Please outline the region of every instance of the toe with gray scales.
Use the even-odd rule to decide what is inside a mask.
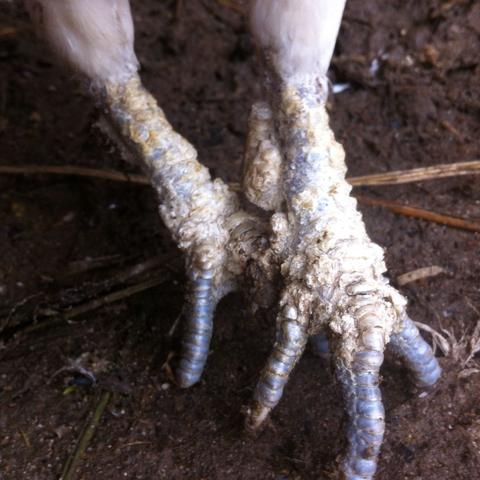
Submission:
[[[254,393],[254,407],[250,416],[247,420],[247,425],[257,429],[264,420],[269,412],[280,400],[282,396],[284,388],[296,363],[301,356],[305,348],[307,337],[306,329],[305,325],[293,320],[285,319],[280,324],[278,339],[263,371]]]
[[[369,480],[373,478],[377,465],[377,459],[383,439],[384,429],[384,409],[379,386],[379,370],[383,360],[383,353],[370,350],[363,350],[355,354],[352,365],[347,369],[344,365],[338,369],[338,377],[343,386],[346,403],[346,408],[349,419],[347,431],[348,447],[343,464],[344,475],[347,480]]]
[[[177,378],[181,387],[188,387],[199,381],[203,372],[208,356],[213,329],[213,319],[216,303],[213,294],[213,274],[209,271],[205,271],[192,276],[193,277],[190,281],[190,293],[187,312],[186,327],[182,343],[182,348],[181,357],[177,371]]]
[[[410,318],[406,317],[403,328],[399,333],[392,335],[390,343],[394,350],[404,361],[413,374],[416,385],[420,387],[429,387],[435,385],[441,374],[441,369],[437,360],[435,357],[431,348],[422,337],[418,329]]]

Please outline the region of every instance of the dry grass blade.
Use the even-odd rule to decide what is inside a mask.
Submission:
[[[441,164],[436,166],[406,170],[402,170],[370,175],[351,177],[348,180],[352,186],[358,186],[391,185],[439,179],[455,176],[472,175],[476,175],[480,174],[480,160],[473,160],[475,161],[461,162],[450,164]]]
[[[480,373],[480,365],[476,361],[476,357],[480,352],[480,320],[478,320],[474,328],[470,332],[461,319],[458,323],[458,328],[461,336],[457,336],[453,330],[441,329],[443,334],[440,333],[428,325],[420,322],[415,322],[418,328],[431,334],[432,335],[434,351],[438,347],[445,356],[451,358],[459,368],[458,377],[465,378],[475,374]],[[466,297],[466,302],[478,313],[476,308]]]
[[[403,171],[399,171],[382,174],[359,177],[352,177],[347,179],[353,186],[384,185],[411,182],[441,178],[458,175],[480,174],[480,161],[472,161],[454,164]],[[46,174],[71,175],[115,181],[125,182],[142,185],[149,185],[149,181],[146,176],[138,174],[128,174],[116,171],[72,166],[44,166],[40,165],[10,166],[0,166],[0,174]],[[440,214],[419,208],[403,205],[397,202],[377,199],[361,196],[357,196],[357,200],[365,205],[381,206],[399,214],[423,219],[457,228],[473,231],[480,232],[480,223],[459,218]],[[237,183],[230,186],[236,191]]]
[[[403,274],[397,277],[397,282],[399,286],[403,286],[407,284],[418,280],[436,276],[445,272],[443,268],[439,266],[430,266],[426,267],[420,268]]]
[[[447,338],[450,345],[450,356],[455,362],[460,364],[460,371],[459,376],[464,377],[468,376],[479,371],[478,367],[479,365],[475,363],[475,357],[480,351],[480,319],[470,333],[467,333],[466,329],[462,321],[460,327],[461,334],[458,339],[452,330],[448,330],[442,329]]]
[[[450,343],[448,339],[437,331],[428,325],[421,322],[415,322],[415,325],[421,330],[429,333],[432,335],[432,339],[434,350],[438,347],[444,356],[449,356],[451,351]]]
[[[456,217],[449,216],[416,207],[409,206],[393,201],[378,199],[362,196],[356,196],[357,200],[364,205],[374,206],[378,206],[389,209],[391,211],[405,216],[417,218],[452,227],[476,232],[480,232],[480,222],[471,221]]]
[[[424,181],[450,177],[454,176],[473,175],[480,174],[480,161],[474,160],[475,161],[461,162],[450,164],[442,164],[435,166],[415,169],[394,171],[384,173],[353,177],[346,178],[350,184],[356,187],[360,186],[389,185]],[[149,185],[149,181],[146,176],[139,174],[127,174],[118,171],[72,166],[32,165],[26,165],[18,166],[6,165],[0,167],[0,174],[23,174],[27,175],[40,174],[72,175],[116,181],[126,182],[143,185]],[[231,185],[238,188],[239,183]],[[226,0],[217,0],[221,3]]]

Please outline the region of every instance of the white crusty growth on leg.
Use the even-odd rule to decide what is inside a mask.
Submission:
[[[247,198],[254,204],[266,210],[279,211],[283,200],[281,181],[281,158],[275,134],[273,123],[273,114],[267,102],[257,102],[252,107],[248,124],[248,131],[245,149],[243,181],[243,190]]]
[[[50,46],[62,61],[75,70],[83,74],[96,84],[108,81],[120,81],[125,80],[137,70],[138,64],[134,51],[134,29],[128,0],[25,0],[28,9],[37,31],[40,36],[46,39]]]

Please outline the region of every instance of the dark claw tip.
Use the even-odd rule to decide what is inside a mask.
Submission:
[[[258,431],[259,429],[264,423],[267,418],[269,413],[271,409],[257,402],[255,402],[252,407],[248,408],[246,412],[245,425],[245,429],[249,432],[253,433]]]
[[[176,381],[177,385],[181,388],[188,388],[199,382],[201,375],[186,371],[179,368],[176,373]]]
[[[442,370],[439,368],[438,370],[432,373],[428,376],[415,381],[414,385],[418,390],[422,390],[426,392],[430,392],[434,391],[442,374]]]

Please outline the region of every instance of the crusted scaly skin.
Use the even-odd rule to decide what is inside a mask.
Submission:
[[[213,182],[207,169],[197,161],[197,153],[190,143],[173,130],[154,98],[144,89],[137,73],[124,82],[106,83],[100,91],[100,99],[109,119],[129,148],[140,161],[158,195],[160,202],[160,215],[178,245],[186,254],[190,287],[185,310],[187,319],[177,380],[181,386],[188,387],[198,381],[206,363],[213,326],[213,316],[216,304],[231,287],[232,279],[228,277],[226,246],[229,239],[229,232],[226,225],[226,219],[239,210],[237,198],[220,179]]]
[[[252,106],[249,118],[244,160],[243,191],[248,200],[262,209],[269,211],[280,211],[283,199],[281,178],[281,157],[273,126],[273,114],[267,102],[257,102]]]
[[[326,90],[316,78],[302,78],[300,82],[282,83],[273,99],[276,129],[283,158],[284,189],[289,226],[287,246],[281,268],[285,287],[280,297],[280,311],[277,321],[277,340],[254,394],[254,403],[247,418],[247,428],[258,428],[281,397],[290,373],[303,352],[309,335],[316,335],[328,327],[339,380],[343,384],[349,419],[347,452],[342,465],[343,475],[350,480],[373,478],[384,431],[384,413],[379,386],[379,370],[383,360],[383,352],[392,335],[397,350],[404,358],[419,383],[425,386],[435,383],[441,372],[430,348],[421,338],[412,322],[407,319],[405,311],[406,301],[388,282],[383,275],[386,270],[383,258],[383,250],[369,239],[355,200],[350,195],[351,188],[345,179],[346,170],[343,149],[335,140],[329,125],[325,106]]]
[[[125,83],[114,83],[106,84],[102,92],[102,103],[106,107],[108,116],[119,130],[123,138],[142,161],[142,165],[149,175],[152,184],[158,193],[161,202],[160,213],[163,220],[181,249],[189,253],[196,268],[218,271],[225,262],[225,245],[228,239],[228,233],[224,224],[224,219],[238,209],[237,200],[221,180],[212,181],[208,169],[198,162],[197,153],[190,143],[173,130],[156,101],[143,87],[138,75],[134,75]]]

